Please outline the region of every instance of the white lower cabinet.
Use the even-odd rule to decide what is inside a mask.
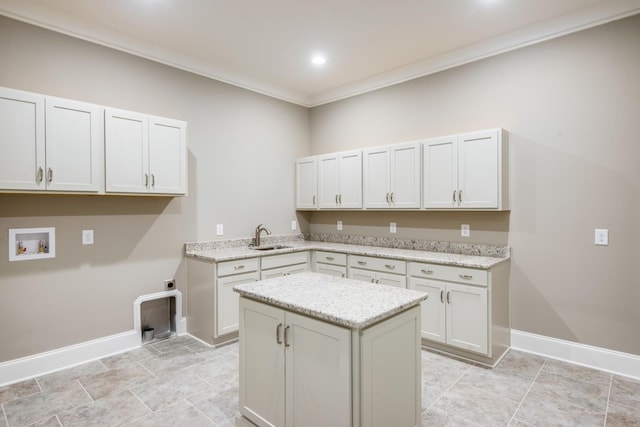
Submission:
[[[349,255],[348,262],[349,266],[348,273],[348,278],[374,283],[405,288],[407,287],[406,268],[406,262],[398,260],[392,259],[364,256],[354,255]]]
[[[239,403],[240,413],[259,426],[351,426],[351,330],[283,310],[272,306],[241,298],[240,391]]]
[[[309,257],[308,252],[304,251],[305,252],[298,252],[278,255],[266,256],[261,259],[261,272],[260,276],[261,280],[284,276],[304,272],[309,270]]]
[[[347,277],[347,258],[346,254],[323,251],[315,251],[314,256],[314,264],[315,266],[314,271],[320,273],[343,278]]]
[[[489,304],[487,284],[487,272],[473,269],[416,263],[410,263],[410,276],[409,288],[425,292],[430,296],[422,304],[422,337],[434,341],[439,342],[465,350],[490,356],[488,335],[489,331]],[[464,284],[447,281],[454,278],[476,284]]]
[[[415,307],[362,330],[353,330],[242,297],[240,301],[239,413],[256,425],[282,427],[401,426],[412,427],[421,425],[421,361],[419,339],[419,307]]]

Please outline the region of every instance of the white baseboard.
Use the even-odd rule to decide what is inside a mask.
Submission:
[[[29,356],[0,363],[0,387],[78,365],[137,348],[141,346],[141,334],[135,330],[129,331],[65,347]],[[186,318],[181,318],[176,323],[176,335],[184,335],[186,331]]]
[[[605,371],[622,376],[640,379],[640,356],[563,340],[516,330],[511,330],[511,345],[513,349],[536,354],[546,357]]]

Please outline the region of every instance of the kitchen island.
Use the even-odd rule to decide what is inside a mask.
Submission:
[[[427,293],[308,272],[235,286],[234,290],[240,294],[240,390],[237,426],[420,426],[421,419],[420,302],[427,298]]]

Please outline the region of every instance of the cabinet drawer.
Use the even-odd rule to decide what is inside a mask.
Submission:
[[[257,271],[258,269],[258,258],[250,258],[238,260],[226,261],[218,263],[217,268],[217,276],[220,277],[235,274]]]
[[[307,250],[302,252],[290,253],[278,255],[268,256],[262,257],[261,262],[261,269],[268,269],[280,267],[290,265],[306,263],[308,262],[308,254]]]
[[[349,266],[358,268],[398,274],[406,274],[406,262],[403,261],[385,258],[372,257],[355,255],[349,255]]]
[[[321,251],[316,251],[316,262],[320,263],[336,265],[345,266],[347,265],[347,258],[346,254],[340,253],[329,252]]]
[[[484,270],[453,266],[447,266],[435,264],[412,262],[409,265],[410,275],[414,277],[430,278],[430,279],[454,282],[474,284],[475,285],[487,286],[488,280],[488,272]]]

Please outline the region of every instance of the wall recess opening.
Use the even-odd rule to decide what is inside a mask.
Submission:
[[[140,296],[134,302],[134,329],[137,333],[142,344],[152,342],[170,337],[174,335],[180,335],[186,333],[186,324],[182,316],[182,294],[178,289],[168,291],[164,291]]]
[[[9,261],[17,261],[41,259],[51,258],[55,258],[55,227],[46,227],[44,228],[27,228],[9,229],[9,251]]]

